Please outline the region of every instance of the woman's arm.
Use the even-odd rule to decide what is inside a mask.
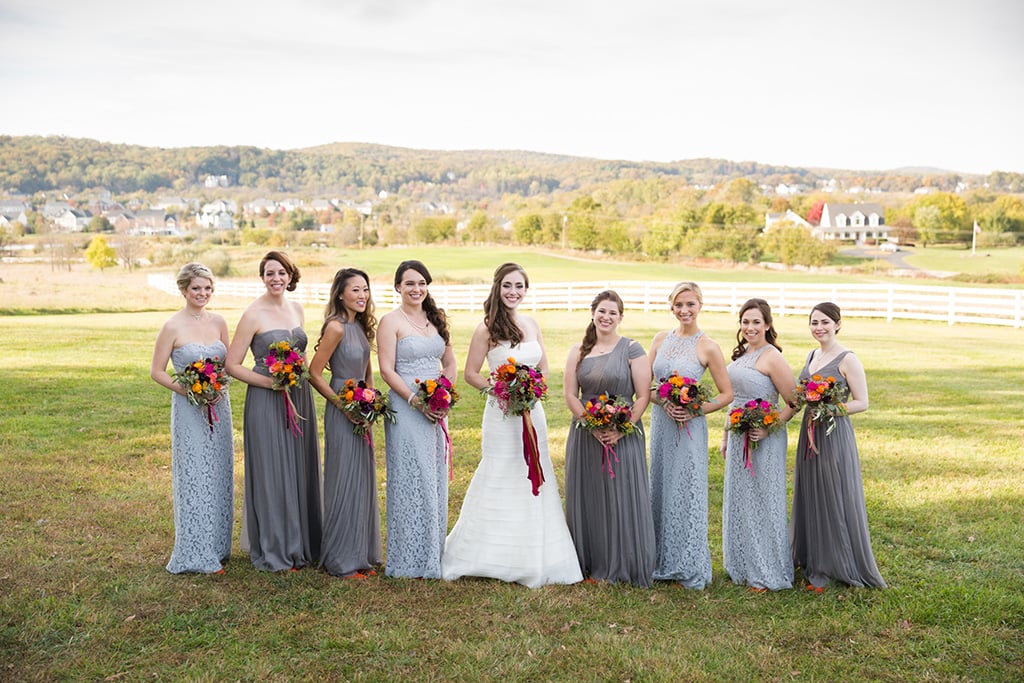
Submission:
[[[713,400],[703,404],[702,409],[705,414],[714,412],[728,405],[732,402],[734,395],[723,354],[718,344],[705,335],[701,339],[700,349],[704,357],[699,359],[708,369],[719,393]]]
[[[377,344],[378,366],[383,381],[403,400],[408,400],[414,393],[395,370],[398,324],[393,312],[382,317],[378,326],[376,338]]]
[[[176,329],[172,321],[168,320],[162,327],[157,337],[151,362],[150,375],[153,380],[161,386],[181,395],[186,395],[186,388],[174,381],[167,369],[176,336]]]
[[[847,414],[853,414],[866,411],[869,405],[868,388],[865,371],[862,364],[852,351],[846,355],[840,363],[839,369],[850,389],[850,396],[845,405]]]
[[[796,388],[796,384],[792,370],[780,352],[771,346],[770,350],[762,354],[757,363],[758,370],[769,376],[783,401],[779,414],[780,420],[784,423],[789,421],[796,411],[791,406]]]
[[[227,357],[225,361],[225,368],[229,375],[247,384],[268,389],[273,389],[273,379],[268,376],[262,375],[243,365],[244,360],[249,347],[257,331],[257,325],[256,316],[247,309],[243,314],[236,328],[235,334],[228,349]]]
[[[482,366],[490,345],[489,332],[484,323],[480,323],[474,332],[472,336],[464,367],[464,378],[467,384],[479,390],[485,388],[489,383],[488,378],[483,376],[481,372]]]
[[[584,410],[583,405],[578,395],[579,389],[577,375],[577,363],[579,356],[579,343],[571,347],[567,360],[563,380],[563,396],[568,408],[574,417],[578,419],[582,417]]]
[[[324,378],[324,372],[331,357],[344,336],[344,327],[338,320],[331,320],[326,326],[309,367],[310,373],[310,383],[327,401],[339,408],[339,402],[335,393],[330,386],[329,382]]]
[[[638,424],[651,400],[651,393],[649,389],[652,383],[652,372],[650,359],[645,352],[644,354],[629,360],[630,370],[634,389],[635,399],[633,404],[631,421]],[[630,342],[643,350],[639,343],[634,340]]]

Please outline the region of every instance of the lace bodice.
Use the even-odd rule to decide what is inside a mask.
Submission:
[[[675,372],[680,376],[699,380],[706,369],[700,362],[697,355],[697,348],[702,332],[686,337],[682,337],[671,331],[662,342],[653,364],[653,374],[655,379],[666,378]]]
[[[773,404],[777,402],[778,392],[770,377],[757,370],[755,366],[759,357],[769,347],[765,346],[755,351],[749,351],[728,365],[728,374],[734,390],[734,406],[756,398],[767,400]]]

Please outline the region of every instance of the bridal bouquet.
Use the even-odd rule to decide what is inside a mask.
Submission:
[[[845,405],[846,393],[845,389],[837,384],[835,377],[831,376],[824,377],[816,374],[808,378],[802,379],[796,388],[795,399],[795,408],[800,409],[807,405],[810,418],[807,429],[809,453],[818,453],[818,449],[815,443],[814,431],[817,424],[823,421],[827,423],[825,435],[830,435],[836,426],[835,416],[842,416],[847,414]]]
[[[751,458],[751,451],[757,449],[758,443],[750,440],[749,431],[756,428],[764,428],[770,433],[777,431],[782,425],[779,419],[779,414],[771,402],[758,398],[748,401],[741,406],[731,409],[729,415],[729,431],[744,436],[744,467],[754,474]]]
[[[186,389],[186,397],[190,404],[204,409],[210,429],[212,434],[214,422],[220,422],[216,414],[215,405],[222,397],[226,391],[230,378],[225,371],[223,360],[218,357],[208,357],[197,360],[183,368],[181,372],[173,372],[171,376],[176,383],[183,385]]]
[[[305,357],[297,351],[292,342],[285,340],[281,340],[268,345],[268,353],[264,361],[273,381],[273,389],[282,393],[286,411],[286,425],[295,437],[302,434],[298,421],[306,419],[298,413],[289,392],[292,387],[300,386],[301,382],[308,379],[310,375]]]
[[[394,423],[396,419],[396,413],[390,406],[388,397],[378,389],[368,386],[364,380],[348,379],[337,396],[340,410],[357,420],[353,426],[353,433],[365,436],[368,444],[372,446],[370,432],[372,424],[381,419]]]
[[[449,379],[444,374],[435,379],[423,381],[417,378],[414,382],[417,388],[415,394],[422,402],[435,412],[446,413],[459,401],[459,393]],[[449,480],[453,480],[453,445],[445,421],[441,420],[439,424],[444,435],[446,450],[446,456],[449,466]]]
[[[613,429],[623,434],[627,435],[635,433],[636,426],[632,421],[632,408],[629,402],[622,398],[609,393],[604,393],[589,399],[583,404],[584,412],[576,426],[589,432],[604,429]],[[602,465],[602,471],[607,470],[610,479],[615,477],[611,460],[619,462],[613,447],[603,444]]]
[[[682,377],[674,372],[667,378],[661,378],[655,381],[652,387],[661,402],[674,404],[685,408],[695,417],[703,414],[701,406],[711,398],[712,391],[708,386],[688,377]],[[688,435],[692,439],[687,422],[680,422],[679,425],[685,427]]]
[[[544,479],[537,437],[530,415],[531,408],[539,401],[544,400],[547,396],[547,384],[543,374],[539,369],[524,363],[517,363],[513,357],[508,357],[505,364],[500,365],[491,372],[489,385],[481,390],[485,393],[494,396],[504,415],[521,416],[524,454],[533,495],[538,495],[540,486],[544,483]]]

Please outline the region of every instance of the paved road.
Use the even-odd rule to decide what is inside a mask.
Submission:
[[[916,270],[915,267],[905,262],[904,256],[912,252],[902,250],[897,252],[886,252],[874,247],[862,247],[858,246],[840,250],[843,255],[859,258],[879,258],[888,262],[895,269]]]

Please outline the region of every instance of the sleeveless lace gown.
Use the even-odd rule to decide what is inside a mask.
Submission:
[[[205,409],[191,405],[186,397],[172,392],[171,409],[172,485],[175,534],[174,548],[166,568],[171,573],[195,572],[210,573],[220,570],[230,554],[233,522],[233,440],[230,402],[227,393],[215,407],[217,421],[210,425]],[[221,341],[212,344],[190,343],[173,350],[171,356],[173,367],[179,372],[196,360],[215,357],[226,358],[226,349]]]
[[[613,463],[615,478],[602,471],[602,446],[590,433],[575,428],[575,420],[569,431],[566,447],[566,517],[584,575],[598,580],[629,583],[649,588],[655,564],[655,536],[651,509],[645,439],[641,423],[632,435],[622,437],[614,447],[619,461]],[[606,391],[632,401],[637,391],[649,391],[648,387],[634,388],[629,363],[630,358],[642,356],[643,348],[623,336],[613,351],[603,356],[589,356],[583,359],[577,372],[582,401]]]
[[[324,510],[321,566],[332,575],[347,576],[361,570],[371,569],[382,561],[380,522],[375,458],[371,439],[354,433],[354,424],[334,404],[326,403],[324,419],[325,446],[324,451]],[[331,377],[330,386],[335,393],[340,392],[347,379],[362,380],[370,357],[370,345],[360,324],[342,321],[344,335],[330,358]]]
[[[546,416],[543,405],[539,401],[529,413],[537,434],[544,479],[537,496],[533,495],[523,454],[521,416],[504,416],[494,399],[488,397],[482,421],[481,460],[467,491],[458,520],[448,536],[442,561],[442,577],[449,580],[465,576],[488,577],[522,584],[532,588],[550,584],[571,584],[582,580],[579,562],[568,530],[548,449]],[[492,369],[504,363],[511,355],[518,362],[534,365],[541,360],[540,342],[531,341],[513,348],[505,341],[487,354],[488,367]]]
[[[828,435],[826,424],[818,423],[814,428],[815,442],[819,453],[809,452],[807,437],[811,414],[805,409],[800,430],[796,456],[791,533],[794,561],[812,585],[823,587],[832,579],[853,586],[887,587],[877,567],[871,546],[857,445],[850,418],[846,416],[835,417],[835,429]],[[848,351],[838,356],[814,374],[836,377],[837,385],[846,386],[838,366]],[[810,378],[809,356],[799,378]]]
[[[743,466],[743,435],[729,434],[726,457],[723,502],[723,553],[726,572],[734,583],[775,590],[792,588],[793,566],[789,545],[787,521],[786,474],[787,435],[785,429],[780,429],[763,440],[751,454],[753,474]],[[728,365],[728,372],[734,391],[734,399],[729,409],[742,405],[752,399],[763,399],[777,404],[778,393],[769,377],[756,369],[755,363],[767,346],[747,353]]]
[[[320,555],[321,529],[321,493],[317,426],[311,387],[304,384],[289,391],[297,411],[305,420],[298,420],[302,434],[293,434],[288,427],[282,392],[251,385],[247,386],[244,412],[245,494],[246,521],[251,561],[258,570],[281,571],[314,564]],[[291,330],[277,329],[255,334],[251,343],[255,372],[269,376],[265,363],[269,345],[277,341],[290,340],[301,352],[305,353],[307,338],[304,329],[297,327]]]
[[[651,495],[657,550],[657,563],[653,578],[657,580],[675,580],[686,588],[702,589],[712,583],[712,568],[708,537],[708,430],[706,417],[695,417],[680,427],[660,406],[652,406],[650,433]],[[673,373],[699,381],[706,369],[697,358],[697,344],[703,332],[687,337],[682,337],[673,332],[665,337],[653,365],[653,373],[656,380],[667,378]]]
[[[398,394],[391,389],[390,400],[398,418],[395,424],[385,423],[387,480],[386,491],[386,575],[395,577],[441,578],[441,560],[447,531],[448,467],[445,458],[445,438],[441,425],[431,423],[420,411],[413,408]],[[441,371],[441,359],[446,347],[443,339],[437,334],[429,337],[411,335],[398,340],[396,347],[395,369],[410,389],[415,389],[415,379],[424,381],[437,378]]]

